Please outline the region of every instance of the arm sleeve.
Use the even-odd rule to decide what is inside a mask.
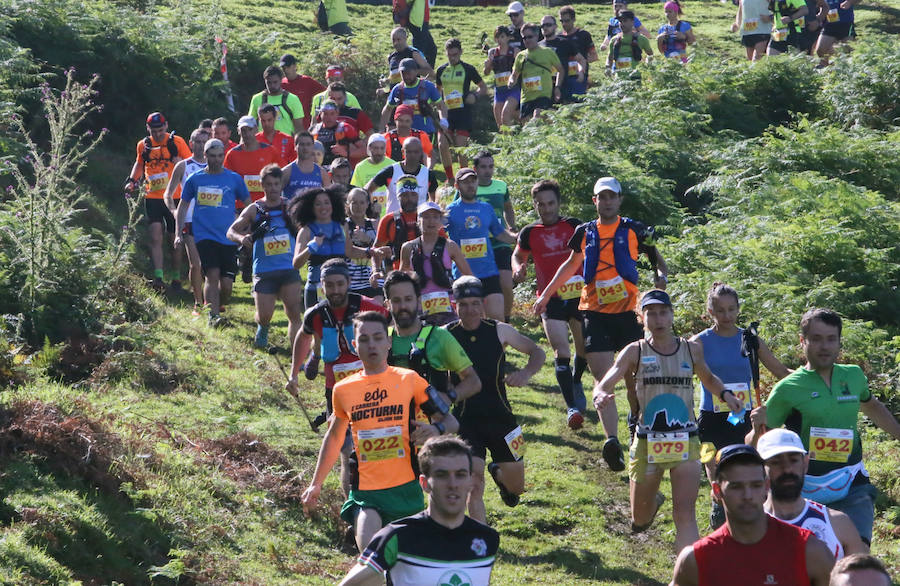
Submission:
[[[383,187],[387,186],[389,180],[393,175],[393,171],[391,167],[385,167],[374,176],[372,180],[374,185],[379,187]]]
[[[429,170],[429,185],[428,189],[430,193],[436,190],[439,182],[438,177],[436,172],[432,170]]]
[[[578,226],[575,232],[568,242],[568,247],[576,252],[581,253],[583,248],[583,244],[585,236],[585,228],[582,226]]]

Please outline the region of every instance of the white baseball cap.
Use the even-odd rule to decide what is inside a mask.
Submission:
[[[382,134],[374,133],[370,135],[367,141],[367,145],[370,145],[374,143],[387,143],[385,138]]]
[[[618,180],[612,177],[600,177],[595,183],[593,190],[594,195],[598,194],[603,191],[612,191],[618,194],[622,194],[622,187]]]
[[[515,2],[510,3],[506,11],[506,15],[517,13],[522,13],[525,9],[522,3],[518,1],[513,1]]]
[[[239,129],[243,127],[257,128],[257,122],[255,118],[251,116],[244,116],[239,119],[237,127]]]
[[[762,435],[758,440],[757,449],[761,457],[765,460],[772,458],[783,453],[797,453],[806,454],[807,452],[803,445],[801,439],[795,432],[782,428],[777,428],[769,431]]]

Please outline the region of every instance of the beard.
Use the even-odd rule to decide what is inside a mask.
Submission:
[[[415,324],[418,319],[418,315],[414,312],[405,310],[394,314],[393,317],[398,328],[405,329],[410,327]]]
[[[787,473],[772,481],[771,486],[771,492],[774,500],[783,501],[792,501],[796,499],[801,495],[803,484],[803,479],[796,475]]]

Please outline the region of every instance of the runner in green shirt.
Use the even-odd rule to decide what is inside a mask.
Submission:
[[[641,61],[645,51],[648,56],[653,56],[653,51],[649,40],[645,36],[634,34],[634,13],[630,11],[622,11],[618,17],[622,32],[615,37],[610,44],[606,66],[608,70],[619,70],[636,68]]]
[[[294,94],[283,89],[282,84],[283,73],[281,69],[275,66],[270,66],[265,69],[263,76],[266,89],[254,95],[251,100],[248,115],[258,119],[258,110],[265,104],[272,104],[277,108],[278,112],[276,116],[275,129],[290,136],[307,129],[303,128],[304,110],[299,98]]]
[[[539,116],[540,112],[550,108],[555,100],[561,99],[561,89],[565,77],[559,74],[554,85],[553,75],[564,71],[555,50],[538,46],[540,30],[539,24],[527,23],[522,28],[522,36],[525,49],[516,55],[508,85],[511,89],[521,81],[522,93],[520,112],[522,120],[526,121],[534,116]]]
[[[491,205],[502,226],[508,229],[512,232],[516,232],[515,213],[510,197],[508,186],[504,181],[494,179],[494,160],[491,152],[483,149],[473,159],[474,167],[478,180],[476,198]],[[491,237],[491,243],[499,272],[501,288],[504,296],[504,309],[505,321],[509,324],[513,301],[513,287],[512,258],[513,246]]]
[[[368,140],[367,150],[369,157],[359,162],[354,169],[350,182],[351,186],[363,188],[379,171],[396,163],[397,162],[385,156],[386,140],[382,134],[371,134]],[[385,211],[388,192],[387,186],[376,189],[371,195],[372,203],[377,212],[377,218],[381,218]]]

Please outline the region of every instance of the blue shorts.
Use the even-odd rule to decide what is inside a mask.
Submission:
[[[505,87],[507,88],[495,88],[494,99],[494,103],[503,103],[512,98],[520,102],[520,87],[517,86],[513,88]]]
[[[878,492],[877,488],[871,483],[865,483],[851,486],[846,497],[840,500],[829,503],[828,507],[845,513],[851,520],[859,533],[861,538],[867,545],[871,545],[874,519],[874,502]]]

